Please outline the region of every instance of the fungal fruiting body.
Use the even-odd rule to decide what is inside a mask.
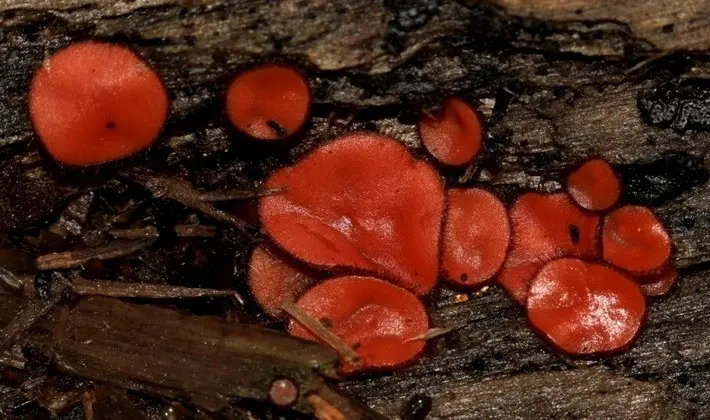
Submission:
[[[510,217],[512,229],[512,247],[497,280],[502,287],[520,304],[524,304],[530,281],[546,262],[559,257],[570,256],[589,258],[598,258],[598,243],[597,236],[599,225],[599,217],[580,208],[564,193],[547,194],[525,193],[515,202],[510,211]]]
[[[671,238],[662,223],[650,209],[640,206],[624,206],[610,213],[605,217],[602,233],[602,251],[604,260],[623,270],[636,275],[641,275],[657,273],[667,265],[671,258],[672,246]]]
[[[657,274],[636,278],[645,294],[650,297],[655,297],[662,296],[668,293],[677,281],[678,279],[678,269],[672,265],[668,265],[664,270]]]
[[[419,124],[420,137],[423,145],[434,158],[443,164],[451,166],[461,166],[469,163],[483,151],[483,125],[480,117],[473,107],[461,99],[451,98],[444,102],[443,109],[430,115],[424,115]]]
[[[458,286],[477,287],[489,280],[499,271],[506,257],[511,235],[507,211],[504,205],[495,195],[482,189],[452,189],[447,192],[448,202],[443,234],[442,251],[442,272],[448,281]]]
[[[226,98],[226,114],[233,125],[240,131],[258,140],[273,141],[286,138],[300,130],[307,118],[311,102],[311,93],[307,82],[300,72],[289,66],[277,64],[267,64],[247,71],[237,76],[228,87]]]
[[[87,41],[70,45],[45,60],[33,79],[29,93],[29,107],[31,119],[37,134],[47,152],[59,163],[79,166],[97,164],[122,158],[147,148],[156,140],[167,118],[169,102],[167,93],[158,75],[137,55],[127,47],[103,42]]]
[[[260,245],[253,251],[249,265],[248,284],[252,294],[265,313],[273,317],[282,317],[284,313],[280,305],[285,301],[293,302],[309,287],[317,281],[294,262],[288,260],[287,256],[283,256],[279,250],[267,245]]]
[[[424,348],[425,342],[420,337],[430,328],[426,309],[417,297],[405,289],[372,277],[346,276],[327,280],[311,288],[297,301],[297,305],[312,317],[318,319],[353,349],[363,361],[361,365],[344,363],[340,370],[345,374],[357,371],[390,369],[405,364],[418,356]],[[314,341],[319,341],[310,331],[293,319],[289,326],[289,332],[293,335]]]
[[[366,273],[376,273],[420,294],[429,292],[436,283],[438,271],[439,239],[445,203],[445,194],[441,179],[434,169],[425,162],[414,159],[403,145],[394,140],[375,133],[355,133],[339,138],[316,149],[293,166],[281,169],[268,178],[265,187],[282,191],[278,194],[262,198],[260,204],[260,216],[264,230],[277,245],[296,258],[314,267],[328,270],[337,269]]]
[[[597,211],[605,210],[613,206],[618,200],[621,194],[621,182],[614,169],[607,161],[599,158],[594,158],[585,161],[570,174],[567,179],[567,190],[574,201],[582,207],[588,210]]]
[[[646,303],[642,291],[634,281],[617,271],[603,265],[572,258],[560,258],[547,263],[536,275],[530,285],[527,301],[527,311],[528,319],[532,327],[556,348],[568,354],[579,356],[614,353],[630,346],[640,330],[646,315]]]

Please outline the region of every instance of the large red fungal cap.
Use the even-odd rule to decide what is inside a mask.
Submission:
[[[420,294],[429,292],[436,283],[438,272],[439,239],[445,203],[443,184],[438,174],[429,164],[414,159],[403,145],[392,139],[373,133],[355,133],[337,139],[316,149],[295,165],[277,171],[266,181],[265,189],[280,189],[282,193],[262,198],[260,204],[260,215],[264,230],[281,248],[297,258],[313,266],[328,269],[344,268],[362,272],[378,273]]]
[[[512,247],[497,281],[519,304],[524,304],[530,282],[538,270],[547,262],[558,257],[569,256],[596,258],[599,252],[598,236],[599,217],[581,209],[564,193],[546,194],[526,193],[515,202],[510,211],[510,216],[512,227]]]
[[[650,297],[657,297],[665,295],[670,291],[677,281],[679,276],[678,269],[673,265],[668,265],[664,270],[657,274],[650,275],[637,278],[643,292]]]
[[[231,122],[237,129],[246,134],[257,139],[271,141],[286,138],[299,130],[305,123],[311,103],[311,94],[307,81],[298,71],[288,66],[276,64],[269,64],[261,66],[238,75],[228,88],[226,98],[226,113]]]
[[[432,156],[445,165],[456,166],[464,165],[470,162],[483,151],[483,124],[478,114],[471,105],[458,98],[451,98],[446,101],[442,110],[431,115],[424,115],[420,121],[419,128],[422,143]]]
[[[69,165],[90,165],[120,159],[149,147],[157,138],[167,117],[169,100],[166,90],[156,73],[137,55],[127,47],[103,42],[88,41],[70,45],[47,59],[35,75],[29,93],[29,104],[31,119],[38,136],[49,154],[57,161]]]
[[[650,209],[640,206],[624,206],[610,213],[605,217],[602,238],[603,258],[608,262],[620,268],[633,274],[640,275],[658,272],[665,267],[671,258],[672,246],[671,238],[662,223]]]
[[[459,286],[476,287],[491,279],[500,269],[506,257],[509,245],[511,233],[507,211],[503,203],[494,195],[482,189],[453,189],[448,191],[448,204],[444,227],[442,250],[442,267],[446,279]]]
[[[563,258],[547,263],[535,277],[530,285],[527,303],[528,319],[533,328],[556,348],[570,355],[583,356],[612,353],[628,348],[638,334],[645,318],[646,304],[642,291],[634,281],[617,271],[602,265],[571,258]]]
[[[272,317],[284,317],[284,312],[280,306],[284,301],[293,302],[309,287],[317,281],[293,262],[289,261],[271,246],[260,245],[253,251],[249,265],[248,282],[251,293],[264,311]]]
[[[586,161],[570,174],[567,180],[567,189],[571,197],[582,207],[588,210],[597,211],[605,210],[613,206],[618,200],[621,194],[621,182],[613,168],[609,163],[602,159],[598,158],[594,158]]]
[[[312,317],[318,319],[331,329],[333,333],[351,346],[362,360],[362,366],[346,365],[341,369],[346,373],[361,370],[380,370],[394,368],[411,361],[421,353],[426,341],[416,338],[428,331],[429,325],[426,309],[416,296],[401,288],[372,277],[347,276],[327,280],[310,289],[297,301],[297,305]],[[318,342],[316,337],[296,321],[292,320],[289,326],[289,331],[292,335]]]

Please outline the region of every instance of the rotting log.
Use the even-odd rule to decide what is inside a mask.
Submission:
[[[128,43],[144,54],[164,79],[173,99],[170,121],[159,144],[139,162],[158,172],[180,173],[205,191],[250,187],[272,169],[290,161],[342,129],[377,129],[417,148],[416,110],[454,92],[480,105],[487,113],[490,136],[480,173],[466,184],[490,186],[508,198],[525,189],[558,189],[563,171],[587,155],[601,154],[620,166],[629,187],[624,199],[653,205],[670,227],[682,276],[679,287],[668,297],[653,301],[648,325],[636,346],[620,356],[590,363],[603,364],[610,373],[578,368],[589,363],[563,359],[547,348],[526,326],[522,312],[496,287],[457,304],[448,290],[433,300],[436,326],[467,325],[436,341],[422,361],[396,375],[367,378],[346,383],[346,389],[395,415],[412,395],[424,393],[434,400],[434,418],[464,418],[472,410],[482,410],[494,418],[521,416],[521,405],[532,401],[521,392],[532,386],[547,386],[538,399],[548,401],[536,414],[543,419],[570,413],[595,417],[626,418],[618,410],[632,398],[628,412],[649,418],[708,418],[710,414],[710,308],[709,263],[710,206],[707,159],[710,135],[701,128],[678,128],[651,124],[638,101],[658,86],[682,87],[690,78],[703,87],[710,72],[707,62],[710,5],[705,0],[622,0],[530,1],[516,0],[286,1],[278,2],[198,0],[186,4],[173,0],[0,0],[0,155],[5,159],[0,175],[0,242],[5,249],[27,249],[16,237],[50,222],[79,191],[116,188],[110,167],[89,182],[49,163],[37,148],[27,116],[25,95],[32,72],[46,55],[75,39],[102,37]],[[279,58],[302,64],[314,88],[313,123],[296,148],[273,156],[246,151],[224,122],[221,109],[224,86],[237,70],[252,63]],[[248,248],[253,244],[245,238],[235,244],[219,234],[209,246]],[[162,254],[146,250],[137,257],[161,269]],[[462,397],[465,388],[490,398]],[[165,282],[174,281],[175,273],[162,268]],[[600,381],[611,381],[610,392],[600,392]],[[458,186],[459,174],[447,174],[448,182]],[[244,278],[244,267],[237,271],[237,283]],[[125,277],[147,278],[130,271]]]

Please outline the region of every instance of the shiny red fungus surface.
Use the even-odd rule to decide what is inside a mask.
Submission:
[[[444,228],[442,250],[442,268],[446,279],[456,285],[471,287],[480,286],[494,276],[500,269],[506,257],[510,241],[511,231],[507,211],[500,199],[484,189],[452,189],[448,191],[448,204]]]
[[[445,194],[442,182],[436,171],[427,163],[414,159],[402,144],[382,135],[364,132],[346,135],[316,149],[293,166],[284,168],[271,175],[266,182],[265,189],[280,189],[282,193],[262,198],[260,202],[260,216],[264,231],[283,249],[298,259],[321,269],[344,269],[358,272],[375,273],[393,280],[417,293],[425,294],[435,286],[438,274],[439,242],[445,203]]]
[[[605,160],[598,158],[594,158],[588,160],[583,163],[568,176],[567,181],[567,189],[571,197],[582,207],[588,210],[598,211],[605,210],[613,206],[618,200],[621,194],[621,182],[612,166]]]
[[[29,104],[31,119],[38,136],[48,153],[60,163],[79,166],[97,164],[122,158],[147,148],[157,139],[167,117],[169,102],[167,93],[158,75],[137,55],[127,47],[103,42],[88,41],[73,44],[61,50],[46,60],[34,76],[29,93]]]
[[[443,164],[453,166],[459,166],[467,164],[483,151],[483,125],[480,117],[471,105],[458,98],[451,98],[444,103],[443,110],[436,112],[431,115],[424,115],[420,121],[419,128],[422,144],[433,157]]]
[[[426,341],[415,338],[425,333],[429,327],[428,317],[424,306],[416,296],[402,288],[372,277],[346,276],[327,280],[310,289],[297,301],[297,305],[330,328],[332,332],[346,342],[359,355],[363,362],[361,366],[345,365],[342,370],[346,373],[361,370],[383,370],[397,367],[413,360],[421,353]],[[292,319],[288,330],[292,335],[315,341],[319,341],[304,327]]]
[[[637,278],[638,281],[643,291],[647,296],[654,297],[662,296],[668,293],[673,287],[677,281],[679,275],[678,270],[674,265],[669,265],[660,272],[660,273]]]
[[[598,235],[599,227],[599,217],[578,207],[566,193],[545,194],[525,193],[515,202],[510,210],[510,216],[512,228],[512,246],[502,270],[497,278],[500,285],[520,304],[524,304],[530,282],[540,268],[547,262],[553,259],[565,256],[596,258],[599,253]]]
[[[528,319],[533,328],[556,348],[567,354],[579,356],[614,353],[629,347],[639,332],[645,319],[646,303],[643,293],[635,282],[618,271],[603,265],[572,258],[562,258],[547,263],[534,278],[530,286],[527,304]]]
[[[671,258],[672,246],[672,241],[663,224],[651,210],[642,206],[624,206],[608,214],[604,220],[602,239],[602,246],[603,258],[608,262],[630,273],[638,275],[651,274],[659,271],[664,268]]]
[[[284,317],[284,312],[281,308],[281,304],[285,301],[293,302],[309,287],[317,281],[293,262],[272,247],[260,244],[252,253],[249,265],[248,282],[251,293],[264,311],[272,317]]]
[[[270,141],[278,140],[288,137],[298,131],[305,124],[311,103],[311,93],[307,82],[300,72],[288,66],[277,64],[268,64],[247,71],[237,76],[228,87],[226,98],[226,113],[232,124],[240,131],[256,139]]]

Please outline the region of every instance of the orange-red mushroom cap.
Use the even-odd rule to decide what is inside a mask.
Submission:
[[[278,64],[268,64],[247,71],[237,76],[228,87],[226,98],[226,113],[232,124],[240,131],[259,140],[273,141],[286,138],[300,130],[307,118],[311,102],[311,93],[307,82],[300,72],[289,66]]]
[[[297,305],[330,328],[333,333],[349,344],[362,360],[362,366],[345,364],[341,370],[345,373],[357,371],[387,370],[403,365],[415,359],[424,350],[425,340],[417,339],[429,330],[429,322],[425,307],[416,296],[404,289],[373,277],[346,276],[327,280],[310,289],[297,301]],[[315,341],[319,340],[297,321],[292,320],[289,326],[289,331],[292,335]]]
[[[621,193],[621,182],[614,169],[609,163],[602,159],[598,158],[593,158],[584,162],[569,175],[567,179],[567,189],[571,197],[582,207],[588,210],[597,211],[605,210],[613,206],[619,200]]]
[[[496,281],[520,304],[524,304],[530,282],[540,268],[550,260],[565,256],[596,258],[599,253],[599,217],[578,207],[566,193],[545,194],[525,193],[514,203],[509,213],[512,227],[512,248]]]
[[[664,270],[657,274],[639,277],[637,279],[644,293],[650,297],[657,297],[665,295],[669,292],[678,281],[679,273],[677,268],[670,263]]]
[[[533,328],[556,348],[567,354],[579,356],[614,353],[629,347],[638,334],[645,319],[646,303],[643,293],[635,282],[618,271],[603,265],[572,258],[561,258],[548,263],[540,270],[531,283],[527,301],[528,320]]]
[[[422,143],[429,153],[437,160],[445,165],[456,166],[461,166],[469,163],[483,151],[483,124],[479,115],[471,105],[458,98],[451,98],[444,102],[443,109],[430,115],[424,115],[419,124],[419,129]]]
[[[446,279],[455,285],[469,287],[477,287],[489,280],[499,271],[506,258],[511,236],[511,230],[507,211],[500,199],[491,193],[482,189],[452,189],[448,191],[448,202],[444,227],[442,250],[442,268]]]
[[[283,301],[293,302],[317,280],[294,262],[287,259],[282,253],[270,246],[260,244],[252,253],[249,265],[248,284],[252,294],[265,313],[273,317],[281,317],[285,315],[281,307]]]
[[[169,103],[168,95],[158,75],[135,53],[125,46],[95,41],[87,41],[70,45],[48,58],[34,76],[29,93],[29,106],[31,119],[38,136],[48,153],[60,163],[79,166],[97,164],[122,158],[147,148],[156,140],[167,118]]]
[[[661,271],[670,261],[672,250],[672,240],[663,224],[649,208],[641,206],[624,206],[610,213],[605,217],[602,235],[602,247],[603,257],[607,262],[628,272],[637,275],[651,274]]]
[[[443,184],[438,174],[428,163],[414,159],[403,145],[393,139],[374,133],[361,132],[347,135],[319,147],[293,166],[284,168],[271,175],[266,182],[265,188],[282,190],[281,193],[262,198],[260,202],[260,216],[264,231],[283,249],[298,259],[320,269],[340,269],[368,273],[377,273],[420,294],[426,293],[434,287],[438,276],[439,244],[445,201]]]

